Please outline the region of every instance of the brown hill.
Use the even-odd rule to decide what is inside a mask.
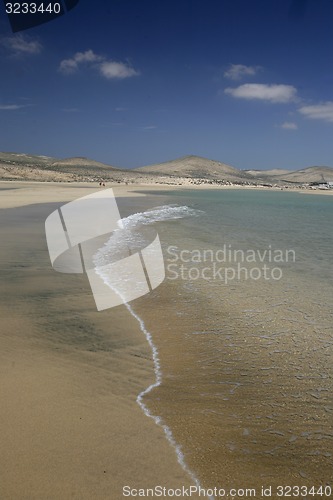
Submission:
[[[93,160],[83,157],[73,157],[54,161],[49,165],[52,169],[57,168],[61,169],[68,172],[68,169],[79,168],[90,169],[100,169],[115,170],[116,167]]]
[[[146,166],[130,170],[120,169],[97,161],[82,157],[60,159],[39,155],[32,155],[21,153],[0,153],[0,179],[14,179],[47,181],[76,181],[81,180],[94,181],[107,180],[117,182],[124,182],[178,184],[186,178],[192,179],[194,184],[205,182],[210,184],[232,183],[238,184],[292,185],[333,181],[333,168],[324,166],[316,166],[294,171],[278,169],[270,170],[240,170],[224,163],[196,156],[187,156],[174,160],[158,164]]]
[[[32,155],[20,153],[0,153],[0,179],[43,181],[76,181],[80,180],[95,181],[116,177],[117,178],[123,174],[121,170],[118,170],[111,166],[96,161],[81,157],[76,158],[60,159],[44,156]]]
[[[285,182],[300,183],[323,182],[329,182],[333,181],[333,168],[325,166],[314,166],[303,169],[276,176],[273,178]]]
[[[33,155],[22,153],[0,152],[0,164],[7,165],[29,165],[27,166],[34,165],[43,166],[47,165],[58,160],[56,158],[40,155]]]
[[[168,175],[180,177],[202,178],[209,179],[239,179],[248,178],[247,174],[227,164],[197,156],[186,156],[178,159],[158,164],[150,165],[133,169],[136,171],[142,173],[147,173],[163,175]]]

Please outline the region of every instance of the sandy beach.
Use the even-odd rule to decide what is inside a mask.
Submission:
[[[0,500],[121,500],[128,499],[239,500],[333,500],[333,287],[332,36],[333,0],[238,1],[234,0],[144,2],[59,0],[52,2],[5,1],[1,17],[0,54],[2,74],[0,101],[1,131],[0,168]]]
[[[177,460],[175,448],[170,445],[162,429],[146,416],[136,402],[137,395],[155,381],[152,353],[137,321],[124,306],[97,313],[86,275],[57,273],[52,269],[48,255],[44,231],[45,217],[64,203],[98,191],[96,184],[1,182],[0,187],[0,203],[2,224],[0,254],[2,281],[1,295],[0,372],[2,451],[0,461],[0,498],[11,500],[123,499],[122,487],[151,488],[158,485],[174,488],[189,487],[193,482]],[[271,346],[278,340],[258,335],[256,323],[250,332],[244,311],[260,311],[263,297],[268,302],[271,288],[262,283],[255,289],[250,284],[228,288],[228,296],[220,299],[221,290],[217,288],[208,304],[206,295],[183,291],[184,309],[179,308],[179,287],[171,281],[135,302],[135,311],[139,313],[157,345],[163,374],[163,383],[144,398],[151,413],[162,416],[185,455],[186,463],[206,488],[255,488],[258,493],[262,485],[295,484],[317,480],[316,486],[327,483],[330,458],[326,441],[318,439],[314,456],[302,416],[308,413],[307,422],[330,440],[328,430],[331,406],[319,399],[327,393],[329,360],[318,351],[310,322],[303,322],[297,291],[292,309],[284,316],[274,315],[274,331],[283,330],[300,318],[298,343],[287,335],[272,354]],[[122,217],[152,207],[163,205],[167,197],[163,192],[176,187],[110,185],[114,190]],[[266,329],[277,304],[272,303],[258,320],[260,329]],[[307,303],[307,318],[316,315],[316,306],[311,304],[311,293]],[[319,390],[312,370],[322,369]],[[321,342],[329,347],[331,339],[323,329]],[[287,290],[281,288],[278,302],[285,304]],[[166,240],[179,235],[170,231]],[[300,355],[301,369],[294,354]],[[309,190],[311,194],[327,192]],[[217,189],[234,190],[232,186]],[[238,380],[249,380],[243,386]],[[185,191],[190,186],[178,186]],[[262,408],[257,412],[258,400]]]
[[[86,277],[82,275],[65,275],[54,272],[49,262],[44,233],[45,218],[60,204],[96,191],[96,186],[81,186],[2,183],[0,196],[2,224],[0,254],[2,279],[0,352],[1,392],[0,425],[2,430],[0,468],[0,497],[7,500],[38,499],[122,499],[122,486],[141,487],[152,487],[159,484],[174,488],[193,483],[177,462],[176,453],[165,438],[163,430],[144,414],[136,402],[137,395],[155,380],[149,347],[137,323],[122,306],[103,313],[97,313]],[[117,189],[117,195],[130,195],[129,189]]]

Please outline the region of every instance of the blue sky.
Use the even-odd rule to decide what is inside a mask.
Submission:
[[[224,162],[243,169],[300,168],[312,165],[332,165],[333,99],[333,80],[332,50],[333,42],[333,2],[329,0],[137,0],[80,0],[79,4],[64,16],[43,25],[13,34],[2,4],[0,11],[0,46],[1,74],[0,89],[1,151],[21,152],[59,157],[85,156],[117,166],[127,168],[165,161],[189,154],[198,155]]]

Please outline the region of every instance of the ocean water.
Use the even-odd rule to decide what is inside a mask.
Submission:
[[[333,402],[332,398],[333,334],[332,322],[333,282],[333,197],[286,192],[243,190],[195,190],[162,192],[163,205],[125,218],[126,237],[141,245],[149,238],[148,226],[159,232],[165,261],[166,277],[162,285],[146,296],[126,306],[136,318],[152,349],[156,380],[138,396],[138,402],[146,414],[164,427],[166,436],[175,448],[180,463],[197,482],[210,487],[276,485],[299,485],[318,486],[330,483],[333,467]],[[105,264],[108,252],[105,248],[96,258],[96,266]]]

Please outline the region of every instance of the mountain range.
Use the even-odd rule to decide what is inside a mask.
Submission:
[[[30,155],[22,153],[0,153],[0,179],[8,180],[71,181],[92,181],[105,180],[119,182],[154,182],[170,184],[177,183],[177,180],[187,179],[195,183],[227,183],[256,185],[260,184],[269,185],[287,186],[325,182],[333,182],[333,168],[326,166],[312,166],[299,170],[278,169],[268,170],[241,170],[227,164],[197,156],[191,155],[162,163],[145,166],[132,169],[123,169],[83,157],[60,159],[39,155]]]

